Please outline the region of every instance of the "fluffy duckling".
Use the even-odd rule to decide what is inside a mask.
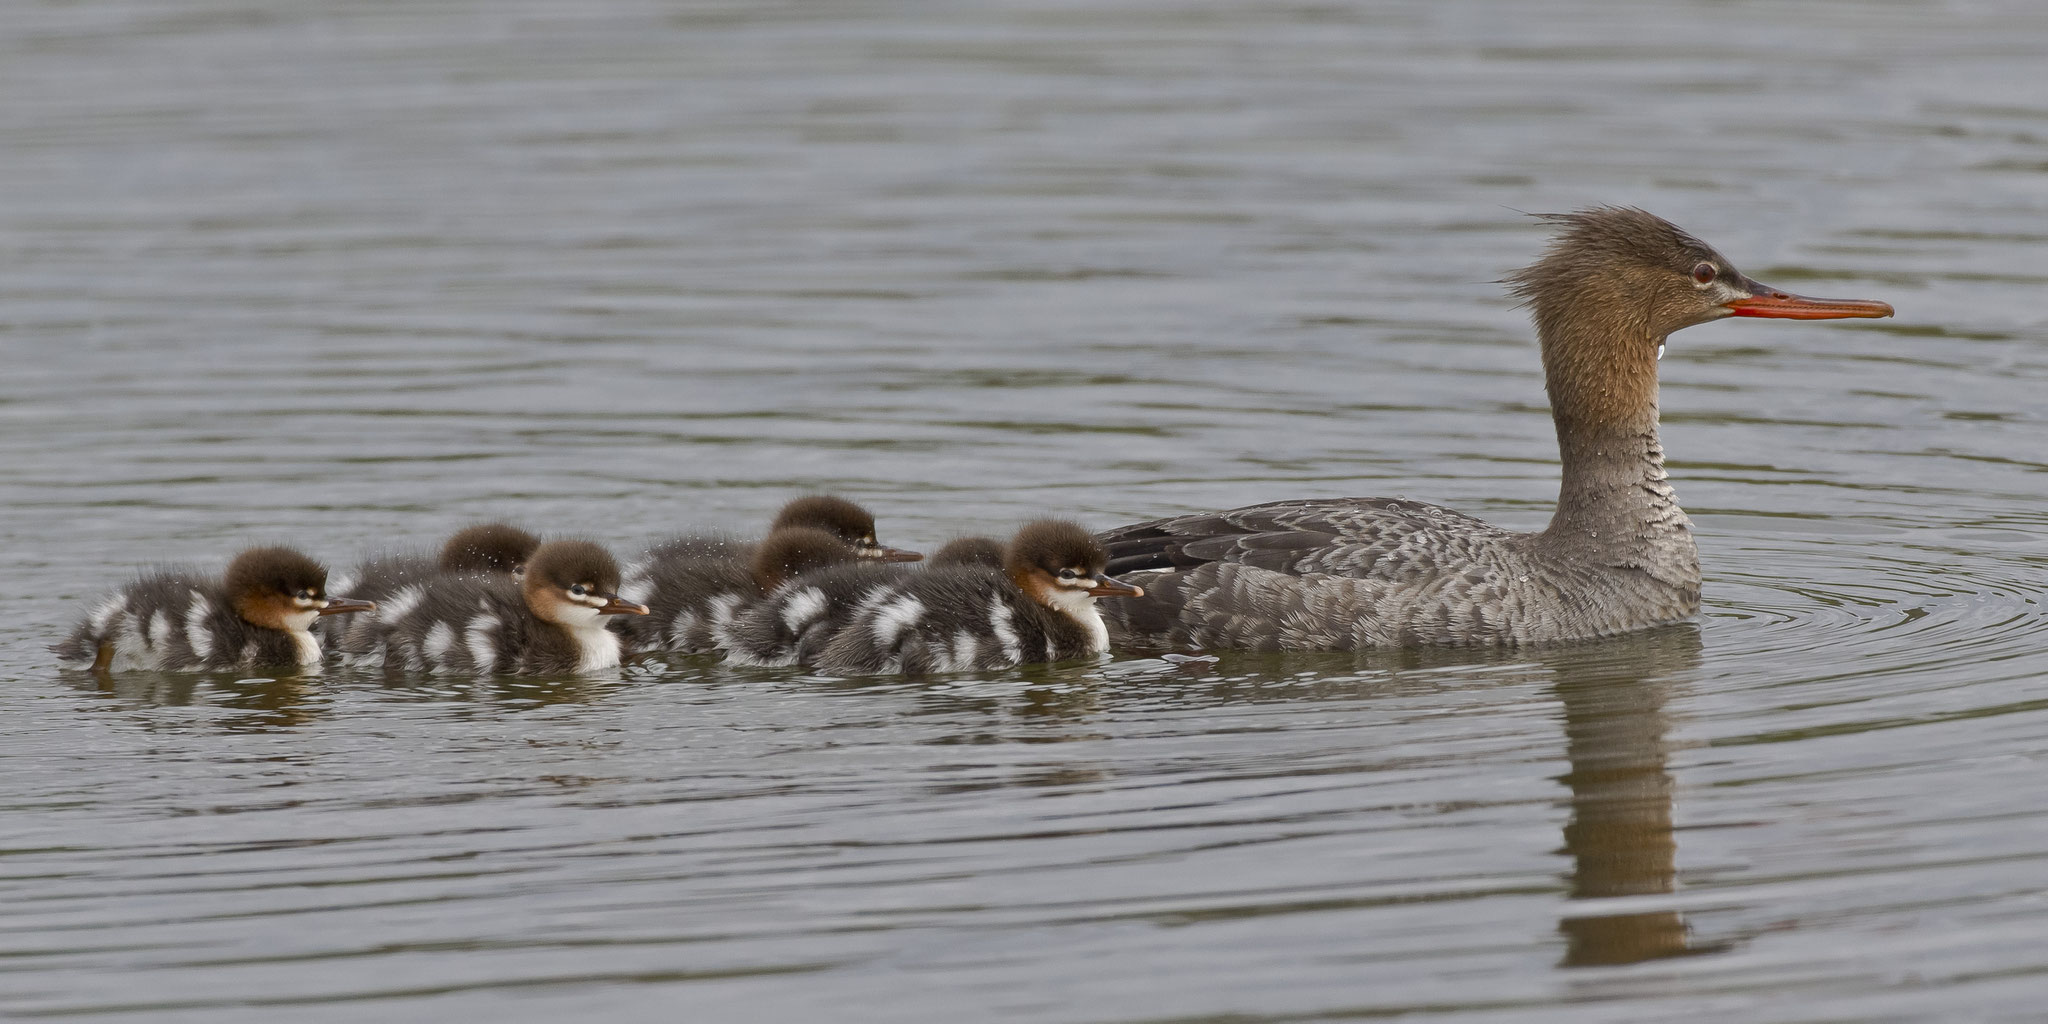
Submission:
[[[903,565],[857,560],[820,569],[792,578],[759,601],[737,613],[718,640],[729,664],[760,667],[781,667],[805,663],[874,596],[888,593],[892,587],[915,574]]]
[[[774,586],[759,586],[753,563],[760,544],[714,535],[676,538],[658,545],[626,569],[621,593],[630,599],[648,604],[656,612],[650,621],[621,623],[641,646],[685,653],[712,651],[720,630],[742,607],[759,600]],[[849,547],[856,559],[883,562],[920,561],[922,554],[879,544],[872,514],[854,502],[826,494],[796,498],[784,505],[770,525],[769,537],[796,529],[826,534]]]
[[[596,544],[575,539],[545,542],[534,553],[520,582],[499,576],[443,576],[423,584],[420,599],[391,622],[383,646],[383,665],[389,671],[525,674],[541,675],[598,672],[618,666],[622,652],[619,636],[605,625],[605,617],[620,614],[647,615],[647,606],[618,598],[619,570],[612,556]]]
[[[518,580],[541,541],[533,534],[503,522],[470,525],[449,537],[433,560],[417,553],[377,558],[359,565],[354,572],[334,582],[333,591],[353,598],[376,602],[384,609],[380,614],[359,616],[320,625],[329,645],[347,660],[375,655],[381,648],[390,623],[415,606],[424,594],[424,585],[440,576],[493,575]]]
[[[893,587],[861,599],[859,610],[804,664],[823,672],[846,675],[975,671],[1104,655],[1108,650],[1108,632],[1095,606],[1100,597],[1142,597],[1143,590],[1105,575],[1109,553],[1085,528],[1068,521],[1044,520],[1025,525],[1009,543],[1001,570],[975,565],[937,569],[907,576]]]
[[[635,649],[705,654],[716,649],[733,619],[790,579],[834,565],[857,563],[860,559],[857,549],[832,533],[805,525],[776,529],[754,547],[749,558],[735,553],[663,560],[646,569],[643,578],[649,615],[616,622]]]
[[[768,528],[769,534],[785,528],[805,527],[826,531],[853,547],[860,557],[886,561],[918,561],[922,554],[879,544],[873,515],[857,503],[831,495],[808,495],[786,502]],[[743,563],[753,555],[754,543],[719,534],[680,536],[654,546],[625,570],[625,594],[652,603],[653,596],[647,582],[661,564],[711,557],[736,558]]]
[[[190,571],[162,570],[143,576],[97,606],[64,641],[50,648],[65,665],[98,671],[234,669],[303,666],[320,661],[320,645],[308,628],[320,617],[375,610],[372,602],[327,596],[325,567],[308,556],[286,547],[258,547],[240,553],[217,580]]]

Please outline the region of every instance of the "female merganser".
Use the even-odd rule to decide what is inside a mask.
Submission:
[[[646,606],[618,598],[619,570],[611,555],[596,544],[571,539],[544,542],[533,554],[520,582],[500,575],[440,576],[424,584],[418,602],[391,623],[382,651],[386,671],[524,674],[559,674],[602,671],[618,666],[621,654],[620,637],[605,626],[603,617],[620,614],[647,615]]]
[[[1081,525],[1046,519],[1024,526],[1009,543],[1001,570],[975,565],[939,568],[905,576],[896,584],[861,600],[858,611],[805,665],[833,675],[911,674],[995,669],[1103,655],[1109,650],[1109,635],[1095,605],[1099,597],[1142,597],[1144,590],[1104,574],[1109,554]]]
[[[1513,533],[1443,508],[1399,499],[1317,499],[1279,502],[1124,526],[1104,533],[1114,572],[1140,572],[1150,596],[1112,610],[1109,621],[1121,640],[1152,646],[1317,650],[1423,645],[1512,644],[1599,637],[1689,618],[1699,609],[1700,575],[1692,530],[1668,483],[1658,431],[1658,360],[1670,332],[1729,316],[1813,319],[1890,316],[1893,308],[1879,301],[1810,299],[1770,288],[1740,274],[1726,258],[1679,228],[1642,210],[1609,207],[1547,217],[1561,228],[1545,257],[1509,280],[1533,311],[1564,469],[1557,508],[1547,530]]]
[[[424,594],[423,586],[438,576],[492,574],[518,580],[541,541],[523,529],[504,523],[486,523],[466,527],[450,537],[433,560],[418,554],[386,556],[360,564],[351,574],[333,582],[333,592],[380,604],[381,612],[320,625],[331,647],[346,659],[375,655],[381,648],[390,623],[411,610]]]
[[[303,554],[285,547],[260,547],[241,552],[217,580],[189,571],[161,570],[142,577],[96,607],[63,642],[50,648],[65,665],[98,671],[235,669],[310,665],[320,661],[320,646],[308,629],[318,617],[375,610],[371,602],[326,596],[326,568]]]
[[[829,531],[799,525],[775,529],[744,558],[734,549],[722,555],[661,559],[644,568],[639,582],[651,614],[617,622],[636,650],[660,650],[679,653],[706,653],[717,649],[731,620],[789,579],[835,565],[859,563],[858,550]]]

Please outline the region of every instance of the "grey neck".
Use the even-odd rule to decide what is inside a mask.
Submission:
[[[1649,361],[1631,409],[1612,407],[1589,411],[1568,400],[1569,389],[1552,387],[1553,415],[1557,430],[1562,464],[1562,479],[1557,507],[1549,527],[1541,535],[1543,544],[1604,565],[1644,569],[1673,584],[1698,582],[1697,553],[1690,525],[1669,483],[1659,433],[1654,343],[1649,343]]]

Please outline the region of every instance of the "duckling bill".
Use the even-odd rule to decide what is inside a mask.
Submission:
[[[321,617],[375,611],[373,602],[327,596],[325,567],[297,550],[281,547],[258,547],[239,553],[219,578],[181,570],[161,570],[143,576],[96,606],[65,640],[51,648],[63,665],[100,671],[161,670],[183,671],[298,667],[318,663],[322,649],[309,628]]]

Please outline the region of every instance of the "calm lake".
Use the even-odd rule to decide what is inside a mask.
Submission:
[[[20,0],[0,6],[0,881],[0,1015],[160,1021],[493,1020],[1286,1022],[1379,1019],[1479,1022],[2040,1020],[2048,983],[2048,5],[2010,2],[1461,2],[436,0],[392,5],[233,0]],[[1605,643],[1516,652],[1228,657],[1204,667],[1136,657],[974,678],[831,680],[678,657],[601,679],[387,681],[358,671],[283,678],[61,672],[45,649],[95,598],[150,562],[220,563],[249,542],[291,541],[339,568],[490,516],[606,542],[622,555],[690,526],[754,531],[792,494],[829,489],[871,505],[889,543],[916,548],[1054,513],[1098,526],[1292,496],[1404,495],[1528,529],[1546,521],[1558,474],[1532,331],[1496,281],[1541,251],[1540,211],[1635,203],[1687,226],[1759,280],[1804,293],[1891,301],[1893,321],[1715,323],[1676,334],[1663,364],[1664,439],[1708,577],[1698,622]]]

